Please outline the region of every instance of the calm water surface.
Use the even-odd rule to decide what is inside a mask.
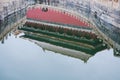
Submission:
[[[18,37],[23,34],[21,34],[18,36],[17,37],[12,34],[9,36],[4,40],[4,42],[3,44],[1,40],[0,43],[0,80],[120,80],[120,75],[119,77],[120,72],[119,67],[120,69],[120,58],[113,55],[113,49],[105,50],[97,53],[89,59],[86,63],[80,59],[75,58],[64,55],[47,50],[45,50],[41,47],[30,41]],[[4,26],[3,28],[1,24],[0,26],[0,32],[1,34],[3,30],[4,32]],[[9,19],[7,22],[2,25],[8,25],[9,20],[13,21],[12,20],[13,19]],[[22,14],[20,15],[26,15],[24,14],[26,13]],[[10,16],[13,18],[14,14],[13,16]],[[13,20],[14,23],[14,18]]]
[[[42,48],[35,44],[27,40],[18,37],[17,35],[17,39],[13,34],[6,39],[8,40],[5,40],[4,44],[0,43],[0,80],[119,80],[120,78],[119,73],[120,75],[120,69],[119,71],[120,65],[120,58],[116,57],[113,55],[113,51],[112,49],[99,52],[93,56],[85,63],[82,60],[67,56],[52,52],[53,51],[43,50]]]

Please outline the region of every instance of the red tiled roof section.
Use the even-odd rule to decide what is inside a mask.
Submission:
[[[58,11],[59,10],[47,9],[49,10],[45,12],[44,10],[43,12],[41,8],[31,8],[33,9],[28,9],[27,14],[27,18],[33,19],[46,21],[59,23],[63,24],[67,24],[76,26],[89,27],[89,24],[84,22],[79,19],[77,19],[72,15],[70,15],[66,13]]]

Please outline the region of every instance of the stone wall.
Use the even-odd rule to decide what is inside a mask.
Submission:
[[[92,6],[91,9],[94,13],[96,11],[98,16],[102,19],[103,19],[109,23],[110,23],[115,26],[119,27],[120,23],[120,0],[93,0],[92,4],[91,2]]]
[[[120,24],[120,0],[50,0],[51,2],[51,4],[50,5],[59,7],[66,8],[66,9],[75,11],[83,15],[88,18],[92,15],[91,14],[95,15],[93,14],[96,13],[96,15],[100,18],[104,20],[110,24],[112,24],[112,25],[120,28],[119,26]]]
[[[24,8],[27,6],[27,0],[2,0],[0,3],[0,20],[5,19],[3,18],[10,14],[12,14],[12,13]]]

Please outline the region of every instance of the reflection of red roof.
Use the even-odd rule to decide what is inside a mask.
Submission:
[[[48,11],[46,12],[42,11],[42,9],[40,8],[35,8],[31,9],[28,9],[27,14],[27,18],[29,18],[33,19],[46,21],[59,23],[63,24],[67,24],[71,25],[80,26],[89,27],[88,24],[89,23],[85,23],[81,21],[79,20],[81,19],[77,19],[73,16],[63,12],[61,12],[57,10],[57,11],[52,9],[48,9]]]

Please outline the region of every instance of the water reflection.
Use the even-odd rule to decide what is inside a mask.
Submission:
[[[11,25],[18,21],[25,16],[25,9],[24,9],[22,10],[21,10],[13,14],[7,16],[4,20],[5,21],[1,21],[0,24],[1,22],[0,26],[1,24],[0,31],[1,34],[0,35],[1,42],[4,43],[4,40],[8,38],[7,37],[11,35],[11,31],[10,34],[9,32],[13,27]],[[93,18],[93,21],[94,19],[97,26],[98,24],[99,29],[103,31],[104,34],[108,35],[108,37],[109,37],[115,41],[114,45],[115,44],[117,43],[116,48],[114,46],[114,54],[115,56],[119,56],[119,50],[120,52],[119,47],[119,42],[120,44],[119,40],[119,36],[120,32],[119,34],[119,29],[118,29],[115,27],[111,25],[104,22],[102,22],[102,20],[98,18]],[[67,55],[74,57],[79,58],[83,60],[85,62],[92,56],[96,54],[97,52],[102,50],[102,49],[106,49],[104,48],[101,49],[97,51],[95,50],[91,51],[87,51],[90,49],[87,50],[84,48],[84,50],[81,50],[83,51],[79,53],[83,53],[82,54],[84,53],[86,55],[90,55],[86,57],[84,56],[79,56],[79,57],[75,55],[69,54],[68,53],[68,52],[70,53],[69,51],[67,52],[60,52],[61,50],[58,51],[58,53],[66,54]],[[33,31],[33,34],[32,35],[35,36],[37,35],[35,34],[34,33],[34,29],[31,29],[33,30],[27,29],[30,30],[30,31],[27,32],[29,33],[25,33],[24,37],[31,39],[35,40],[34,39],[36,38],[27,37],[30,36],[31,36],[31,35],[27,35]],[[72,51],[76,50],[79,52],[80,51],[79,50],[76,48],[81,47],[81,46],[72,46],[74,45],[71,46],[75,48],[70,48],[70,46],[68,48],[68,45],[70,45],[72,44],[64,44],[62,45],[67,45],[67,48],[66,46],[61,46],[65,48],[75,49]],[[88,40],[87,43],[80,43],[79,44],[81,45],[82,44],[82,46],[83,47],[89,48],[94,46],[95,45],[91,45],[93,46],[87,44],[89,42]],[[56,52],[56,50],[55,49],[51,49],[47,48],[44,46],[42,47],[45,49],[50,50],[54,52]],[[50,43],[51,45],[55,46],[57,46],[55,45],[60,46],[61,43],[60,42],[56,44],[54,44],[54,45]],[[94,17],[96,16],[92,15],[88,12],[88,13],[84,11],[81,11],[86,13],[86,15],[90,15]],[[15,32],[16,36],[19,32],[17,29],[14,29],[18,31]],[[41,41],[42,40],[37,40],[37,44],[39,44],[39,42],[38,41],[42,42]],[[54,40],[58,41],[57,40],[59,41],[59,38]],[[47,42],[47,43],[50,41],[43,41],[43,42]],[[51,38],[51,36],[48,37],[47,35],[47,38]],[[44,36],[41,37],[46,38],[46,36],[42,37]],[[104,45],[102,42],[101,45]],[[63,36],[62,34],[63,38],[65,35]],[[88,45],[86,47],[86,44]],[[111,27],[106,27],[109,26]],[[49,33],[44,33],[47,34]],[[58,36],[60,37],[61,35]],[[6,36],[5,38],[3,37]],[[41,36],[37,37],[38,38]],[[20,26],[22,26],[21,24]],[[8,32],[9,34],[7,34]],[[65,43],[67,43],[66,41]],[[70,52],[72,53],[74,52]],[[116,30],[118,31],[115,31]]]
[[[19,24],[19,23],[23,21],[22,20],[25,16],[25,14],[26,10],[24,9],[22,9],[18,11],[13,13],[14,14],[11,14],[7,16],[2,20],[0,20],[0,41],[1,39],[3,44],[4,42],[4,36],[6,36],[7,38],[9,32],[9,36],[11,33],[10,32],[14,27],[15,29],[15,26]],[[21,24],[20,25],[21,27]]]
[[[105,21],[99,17],[92,16],[94,17],[92,18],[99,29],[99,30],[105,34],[108,38],[108,43],[110,38],[111,41],[112,39],[112,45],[114,46],[112,46],[114,50],[114,55],[116,56],[120,56],[120,29],[118,27],[114,26],[111,24]]]
[[[26,22],[24,26],[18,29],[24,31],[25,33],[26,34],[21,37],[26,38],[27,38],[31,40],[43,48],[51,51],[59,53],[70,56],[81,59],[82,60],[85,62],[87,62],[87,61],[90,57],[94,55],[98,52],[103,50],[107,48],[107,44],[104,43],[102,39],[99,39],[95,33],[82,31],[78,30],[71,29],[62,27],[55,26],[43,25],[38,23]]]
[[[63,55],[68,56],[75,58],[80,59],[85,62],[86,62],[90,59],[89,58],[93,56],[92,54],[87,54],[83,52],[70,49],[59,46],[58,46],[51,44],[47,43],[34,40],[30,39],[27,39],[30,41],[36,44],[42,48],[44,52],[45,51],[51,51],[55,53],[58,53]]]
[[[100,4],[95,3],[94,5],[89,4],[92,2],[85,2],[87,3],[83,3],[86,5],[82,5],[82,4],[78,6],[74,5],[74,7],[70,7],[72,6],[68,4],[67,3],[65,7],[63,4],[64,8],[72,9],[83,15],[91,21],[93,21],[99,30],[107,37],[104,38],[106,38],[108,43],[112,45],[111,47],[114,49],[114,54],[115,56],[119,56],[120,54],[120,35],[119,20],[120,22],[119,17],[119,13],[120,11],[115,9],[112,10],[111,8],[111,13],[109,10],[108,12],[108,7],[103,6]],[[113,17],[115,18],[114,20],[112,16],[111,18],[111,15],[115,15],[117,17]],[[79,8],[76,8],[77,7]]]
[[[52,38],[53,39],[53,36],[46,36],[42,34],[35,33],[35,29],[30,30],[31,27],[27,28],[26,29],[27,30],[26,32],[25,30],[25,27],[20,26],[25,32],[25,34],[21,33],[22,37],[19,38],[19,36],[19,32],[17,28],[16,28],[10,32],[8,32],[12,29],[8,29],[8,31],[6,31],[6,28],[13,24],[12,23],[12,21],[9,26],[8,22],[9,23],[7,20],[4,24],[4,22],[2,23],[3,27],[1,25],[0,28],[0,36],[2,36],[2,41],[4,44],[0,44],[0,80],[10,80],[8,79],[17,80],[41,80],[39,79],[46,80],[72,80],[98,80],[107,80],[105,79],[112,80],[119,80],[120,78],[119,76],[120,70],[119,71],[120,66],[120,62],[119,58],[115,58],[113,55],[113,51],[112,49],[108,50],[103,50],[107,48],[105,48],[101,50],[94,53],[81,52],[81,50],[76,50],[78,44],[75,48],[75,49],[69,49],[68,50],[69,46],[59,46],[62,44],[58,43],[55,45],[56,44],[51,44],[51,42],[48,43],[48,41],[41,41],[41,40],[49,37],[50,39]],[[86,45],[90,48],[94,48],[90,43],[89,47],[88,45]],[[85,63],[87,60],[87,65],[80,61],[83,60]],[[66,57],[66,55],[69,56],[73,57],[75,58],[70,58]],[[120,40],[115,40],[116,42],[114,43],[118,43],[119,41]],[[5,44],[4,42],[5,39],[8,39]],[[59,39],[54,38],[57,41],[61,40],[58,38]],[[59,53],[63,55],[61,55],[55,54],[55,53]],[[115,53],[114,55],[118,56],[120,55]],[[117,34],[115,31],[116,35],[120,32],[118,30]],[[15,38],[15,37],[17,34],[18,36],[17,38]],[[5,32],[5,35],[2,34]],[[13,32],[15,35],[14,37],[13,33],[12,35]],[[82,44],[82,46],[86,46],[84,45]],[[27,41],[30,40],[31,42]],[[34,45],[37,44],[38,46]],[[118,51],[120,50],[115,49]],[[13,27],[13,26],[10,27],[14,28]],[[30,36],[34,35],[33,36],[33,37]],[[46,33],[48,32],[47,30]],[[23,38],[25,39],[20,39]],[[23,40],[26,39],[28,40]],[[87,78],[86,76],[87,74]]]

